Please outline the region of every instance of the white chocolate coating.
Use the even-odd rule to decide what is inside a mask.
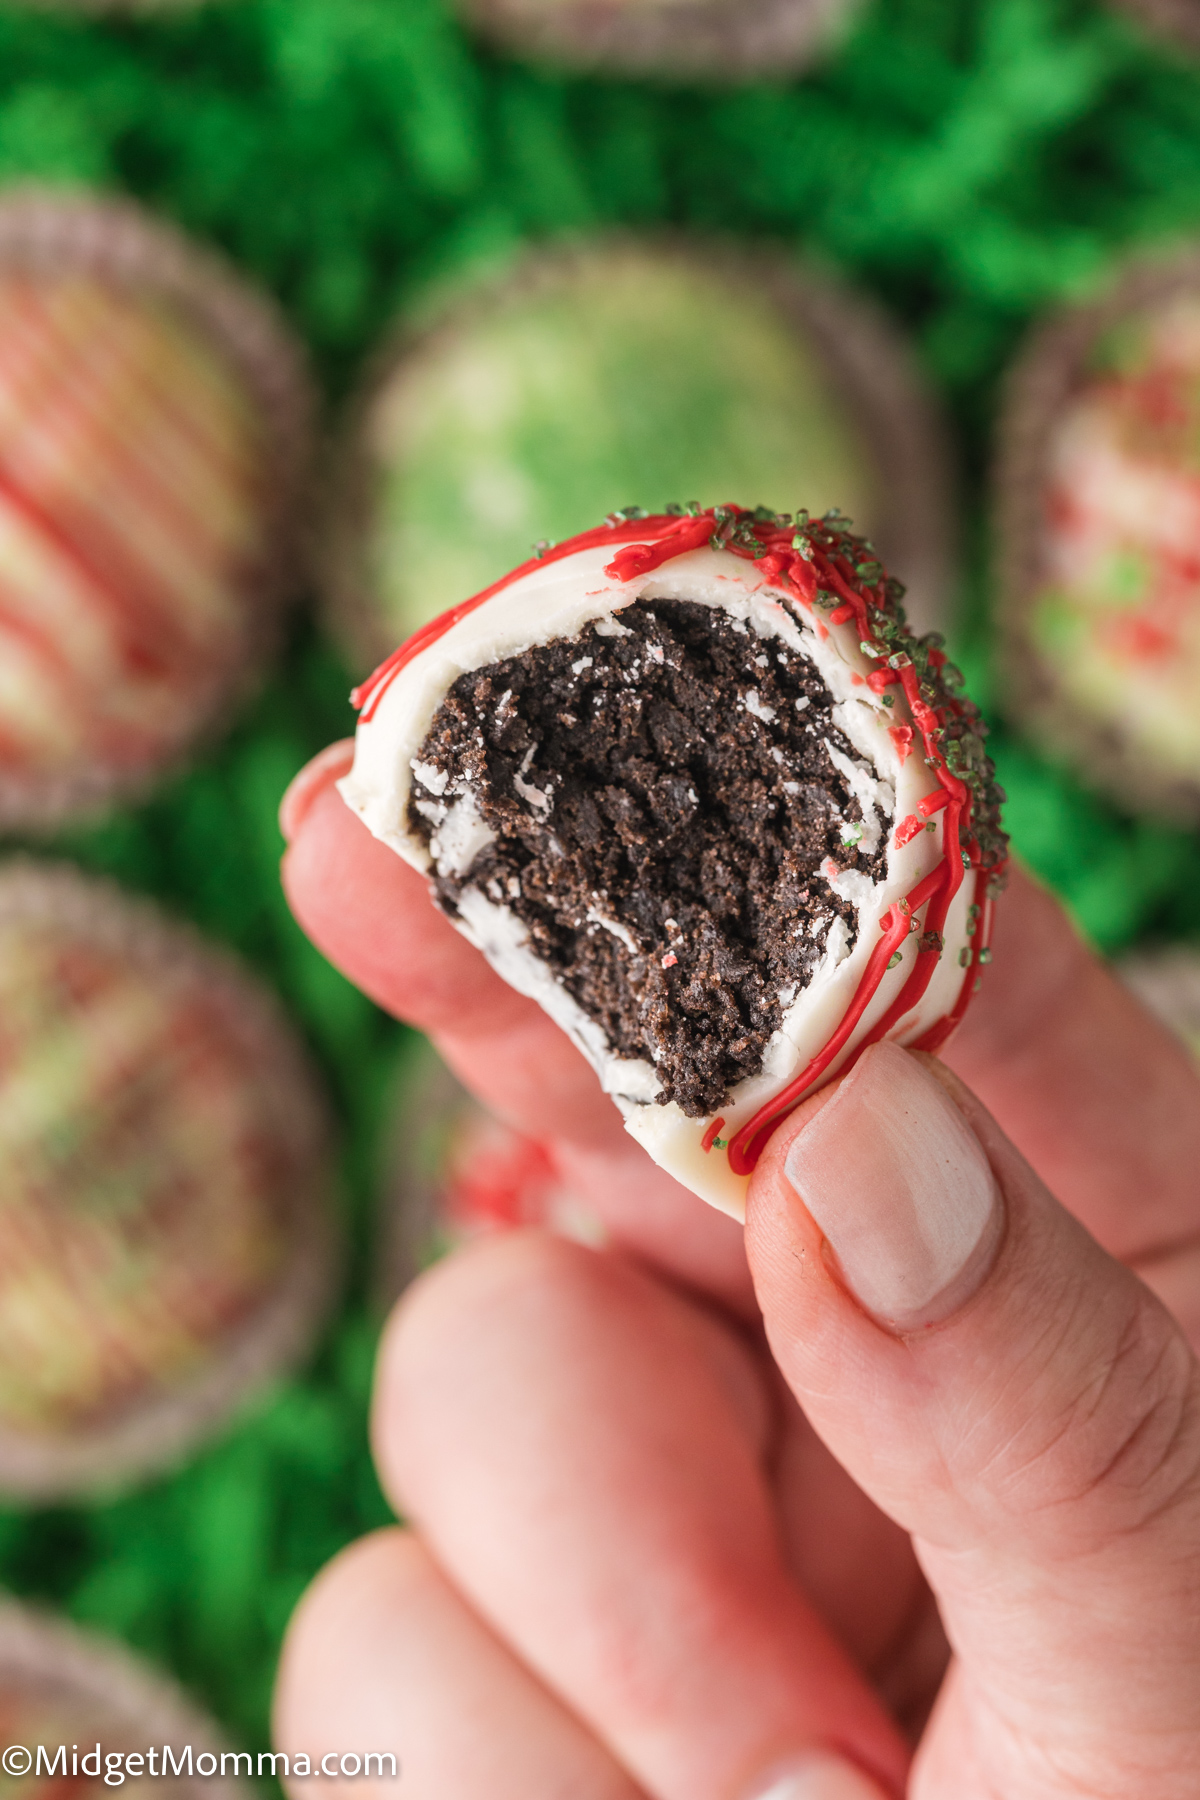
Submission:
[[[854,621],[834,626],[807,612],[744,557],[708,548],[685,553],[646,575],[620,582],[604,573],[616,546],[585,548],[514,580],[423,650],[392,679],[371,718],[359,722],[354,765],[339,789],[370,830],[418,870],[465,869],[489,837],[468,796],[457,798],[440,821],[429,847],[407,827],[414,763],[439,705],[460,675],[552,641],[577,637],[587,624],[620,632],[619,611],[640,599],[672,598],[718,607],[762,639],[776,638],[814,664],[833,696],[833,719],[858,754],[854,762],[830,749],[864,811],[864,849],[888,834],[887,879],[875,883],[862,870],[824,865],[820,876],[856,908],[859,932],[849,952],[846,931],[830,928],[823,963],[787,1009],[766,1050],[762,1071],[735,1086],[720,1112],[726,1141],[823,1049],[852,1002],[879,934],[879,920],[942,860],[943,813],[901,848],[892,839],[893,827],[939,786],[920,751],[920,736],[903,762],[889,728],[913,723],[899,685],[889,687],[890,707],[865,682],[874,665],[862,654]],[[741,1220],[748,1178],[734,1175],[723,1149],[700,1148],[711,1119],[690,1119],[675,1103],[657,1104],[658,1080],[650,1061],[622,1058],[530,948],[522,920],[475,888],[464,892],[457,926],[513,988],[537,1000],[586,1056],[625,1117],[626,1128],[664,1169],[705,1200]],[[962,989],[971,883],[961,883],[943,929],[945,946],[922,1000],[887,1034],[893,1042],[912,1043],[953,1009]],[[814,1087],[832,1078],[899,995],[918,953],[916,931],[904,943],[899,964],[888,971],[842,1051]],[[535,809],[541,799],[532,783],[528,800]]]

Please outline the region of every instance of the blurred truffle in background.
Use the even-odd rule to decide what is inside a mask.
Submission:
[[[472,1098],[428,1044],[422,1043],[404,1069],[402,1097],[393,1129],[392,1175],[384,1187],[376,1300],[386,1308],[413,1277],[443,1253],[477,1235],[524,1226],[541,1226],[584,1242],[599,1243],[605,1234],[599,1217],[573,1193],[556,1168],[552,1148],[497,1119]]]
[[[659,77],[668,80],[706,79],[724,84],[766,76],[784,78],[835,48],[860,8],[859,0],[458,0],[461,13],[480,33],[506,49],[538,60],[582,69]]]
[[[1036,739],[1133,810],[1200,818],[1200,352],[1200,246],[1165,260],[1133,264],[1102,298],[1059,315],[1037,334],[1011,380],[998,475],[997,532],[1002,581],[1000,625],[1006,652],[1008,701]]]
[[[117,1642],[80,1629],[43,1611],[9,1600],[0,1602],[0,1739],[17,1754],[27,1751],[32,1766],[26,1775],[15,1768],[0,1775],[0,1800],[19,1792],[22,1800],[64,1800],[68,1796],[111,1794],[125,1757],[169,1745],[178,1773],[159,1762],[154,1791],[172,1800],[248,1800],[255,1788],[229,1772],[238,1766],[218,1730],[169,1679],[148,1667]],[[98,1742],[102,1751],[98,1767],[94,1756]],[[183,1755],[190,1745],[190,1773]],[[122,1759],[114,1767],[107,1762],[109,1755]],[[44,1747],[44,1762],[39,1766],[38,1747]],[[144,1761],[139,1774],[152,1772]]]
[[[1117,971],[1121,978],[1156,1016],[1184,1043],[1200,1067],[1200,944],[1169,946],[1132,952],[1117,963]]]
[[[115,14],[148,15],[169,14],[191,10],[208,3],[208,0],[10,0],[10,4],[17,4],[31,11],[73,13],[92,15]]]
[[[46,1497],[117,1487],[168,1464],[220,1427],[245,1398],[308,1351],[333,1291],[338,1263],[327,1112],[303,1052],[268,994],[230,958],[150,906],[64,866],[21,859],[0,866],[0,1493]]]
[[[296,579],[298,510],[309,467],[313,404],[304,358],[273,305],[231,270],[128,202],[21,189],[0,198],[0,827],[39,831],[139,793],[216,725],[247,689],[276,639],[280,605]]]
[[[1196,54],[1200,54],[1200,0],[1115,0],[1121,10],[1136,19],[1153,32],[1163,35]]]
[[[346,427],[323,558],[333,626],[362,674],[426,620],[486,587],[532,555],[538,539],[562,540],[621,507],[744,499],[780,510],[842,508],[871,538],[909,590],[909,612],[921,630],[944,623],[951,558],[948,464],[941,423],[903,341],[875,306],[830,279],[763,250],[622,237],[527,254],[507,275],[468,287],[401,333],[378,359]]]

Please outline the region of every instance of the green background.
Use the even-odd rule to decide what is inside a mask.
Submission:
[[[985,481],[1001,375],[1033,316],[1093,283],[1123,248],[1200,229],[1200,69],[1099,5],[1070,0],[877,0],[830,66],[800,82],[719,92],[557,76],[494,57],[470,44],[438,0],[237,0],[158,20],[97,22],[0,3],[0,178],[92,183],[132,193],[225,250],[275,292],[313,351],[332,413],[392,312],[426,284],[531,237],[661,221],[759,235],[828,259],[877,293],[907,325],[956,422],[962,454],[967,589],[956,651],[988,703]],[[275,806],[288,778],[310,752],[351,728],[346,671],[304,616],[272,681],[215,755],[144,808],[55,846],[164,900],[246,954],[288,1000],[324,1067],[344,1125],[346,1190],[359,1255],[347,1305],[310,1370],[275,1393],[182,1472],[119,1501],[82,1508],[0,1512],[0,1580],[120,1635],[177,1671],[245,1743],[263,1747],[273,1659],[288,1613],[309,1577],[343,1542],[388,1517],[365,1454],[365,1411],[376,1322],[362,1294],[371,1215],[405,1038],[300,940],[278,893]],[[1200,933],[1200,843],[1166,821],[1128,819],[1041,760],[999,721],[994,741],[1016,843],[1104,948]]]

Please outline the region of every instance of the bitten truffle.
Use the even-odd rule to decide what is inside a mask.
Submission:
[[[879,1038],[936,1049],[961,1018],[977,980],[1007,851],[983,724],[937,639],[908,632],[896,583],[838,513],[815,519],[728,506],[647,517],[633,509],[554,549],[420,631],[363,686],[355,763],[341,791],[373,832],[429,878],[437,903],[515,989],[535,997],[591,1061],[634,1135],[663,1167],[709,1201],[741,1217],[747,1180],[772,1129],[801,1099]]]

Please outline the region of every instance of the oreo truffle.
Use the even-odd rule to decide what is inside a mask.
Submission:
[[[458,0],[463,13],[479,30],[502,46],[538,59],[571,67],[684,80],[704,78],[725,83],[765,76],[778,78],[793,73],[832,48],[858,9],[857,0],[617,0],[474,0]]]
[[[1194,248],[1167,261],[1134,264],[1099,301],[1066,312],[1043,329],[1014,375],[1005,422],[998,497],[1008,700],[1038,740],[1135,811],[1200,818],[1200,711],[1195,698],[1200,671],[1200,250]]]
[[[238,1758],[220,1732],[173,1681],[114,1640],[80,1628],[44,1610],[8,1599],[0,1603],[0,1735],[10,1755],[6,1772],[27,1800],[62,1800],[109,1795],[123,1780],[130,1755],[129,1780],[150,1774],[165,1800],[251,1800],[256,1788],[244,1776],[248,1759],[244,1750]],[[170,1746],[171,1762],[162,1760],[163,1744]],[[29,1771],[22,1773],[23,1752],[29,1754]],[[8,1791],[8,1782],[0,1777],[0,1791]]]
[[[297,505],[308,459],[311,403],[303,357],[272,305],[218,261],[126,202],[21,191],[0,202],[0,827],[42,830],[141,792],[215,725],[251,682],[275,640],[280,605],[294,581]]]
[[[1156,1017],[1172,1031],[1186,1047],[1200,1068],[1200,947],[1194,944],[1177,944],[1132,952],[1117,962],[1116,971],[1121,979]]]
[[[327,1111],[303,1052],[269,996],[227,956],[152,908],[70,868],[15,859],[0,869],[0,1491],[46,1497],[120,1485],[171,1462],[218,1427],[246,1397],[305,1353],[324,1314],[337,1266]]]
[[[1200,54],[1200,0],[1115,0],[1121,10],[1136,18],[1151,30],[1175,41],[1195,55]]]
[[[839,514],[814,519],[725,506],[648,517],[633,510],[553,549],[416,634],[362,688],[355,762],[341,792],[371,830],[429,878],[436,902],[514,988],[536,998],[591,1061],[634,1136],[662,1166],[706,1199],[740,1217],[748,1177],[775,1124],[877,1038],[936,1049],[961,1017],[977,981],[1006,853],[984,725],[935,636],[917,639],[907,629],[898,586]]]
[[[472,284],[385,348],[352,413],[338,465],[324,555],[332,625],[364,674],[404,636],[526,556],[536,538],[567,538],[631,497],[757,493],[777,508],[805,493],[814,512],[839,503],[856,518],[909,587],[909,609],[923,629],[944,625],[950,549],[947,461],[937,411],[898,332],[870,301],[794,261],[759,250],[629,234],[529,254],[494,281]]]

